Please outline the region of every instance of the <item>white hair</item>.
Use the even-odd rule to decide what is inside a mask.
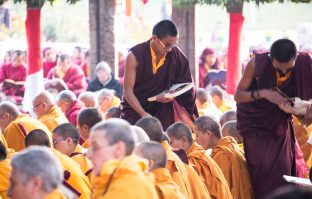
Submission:
[[[100,70],[105,70],[105,71],[109,76],[111,73],[111,69],[108,63],[104,61],[99,62],[96,66],[95,71],[96,72],[98,72]]]
[[[63,179],[63,170],[59,161],[54,155],[50,149],[46,147],[42,146],[31,146],[13,157],[11,163],[12,168],[21,174],[21,179],[24,184],[31,179],[36,176],[42,177],[42,190],[46,192],[50,192],[56,188],[60,185]]]
[[[134,135],[136,145],[137,144],[139,144],[145,142],[149,142],[150,140],[146,132],[141,127],[132,125],[132,126],[129,127],[131,128]]]

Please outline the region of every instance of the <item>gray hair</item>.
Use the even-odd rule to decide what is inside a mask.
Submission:
[[[95,71],[96,72],[98,72],[100,70],[105,70],[105,71],[109,76],[111,73],[111,69],[108,63],[104,61],[99,62],[96,66]]]
[[[78,96],[78,100],[83,101],[83,100],[87,100],[92,101],[95,105],[96,107],[98,104],[98,99],[95,93],[94,92],[86,91],[87,92],[83,92]]]
[[[135,139],[133,135],[133,133],[128,122],[124,120],[115,118],[113,118],[97,123],[91,130],[91,134],[98,133],[102,134],[103,136],[107,141],[109,145],[112,145],[120,141],[124,143],[126,147],[125,155],[130,155],[132,152],[134,148],[135,144]]]
[[[134,134],[135,142],[137,144],[139,144],[145,142],[149,142],[150,140],[147,134],[142,128],[138,126],[133,126],[133,125],[129,128],[131,128]]]
[[[42,190],[46,192],[50,192],[56,188],[60,185],[63,179],[63,170],[59,161],[53,154],[49,148],[41,146],[31,146],[13,157],[11,163],[12,168],[21,174],[22,181],[24,184],[32,178],[39,175],[42,179],[43,184],[42,185]]]
[[[15,118],[19,116],[20,114],[20,112],[18,108],[14,103],[8,101],[4,101],[0,103],[0,112],[3,113],[7,113],[11,116]]]
[[[115,95],[115,91],[111,89],[104,88],[98,91],[97,92],[98,99],[102,98],[107,97],[113,98]]]
[[[56,97],[56,102],[60,102],[58,101],[63,100],[70,102],[70,103],[78,99],[77,98],[76,96],[72,91],[68,90],[64,90],[59,93],[58,94]]]

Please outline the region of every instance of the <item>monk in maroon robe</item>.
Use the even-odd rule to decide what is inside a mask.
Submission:
[[[57,64],[57,57],[55,49],[51,48],[52,47],[48,47],[44,49],[43,54],[44,59],[43,64],[43,73],[45,78],[47,77],[50,70],[54,68]]]
[[[122,104],[122,108],[121,117],[133,124],[142,117],[151,115],[157,117],[161,122],[165,129],[177,120],[174,115],[182,116],[180,110],[188,116],[182,119],[192,121],[197,114],[194,91],[191,90],[173,99],[165,98],[164,95],[158,96],[156,101],[149,102],[148,98],[159,94],[165,90],[169,89],[174,84],[192,82],[192,78],[189,67],[189,62],[180,49],[176,46],[178,42],[178,30],[174,23],[168,20],[163,20],[154,26],[153,31],[153,35],[151,39],[135,46],[131,49],[126,59],[124,83],[124,96]]]
[[[54,68],[48,73],[48,79],[59,78],[63,80],[66,84],[69,90],[73,91],[77,97],[79,94],[86,90],[87,86],[86,78],[85,77],[84,73],[80,67],[75,65],[71,65],[70,61],[70,57],[67,55],[60,55],[58,65]]]
[[[0,69],[0,77],[1,91],[5,93],[7,96],[11,96],[19,102],[22,98],[24,94],[24,90],[25,90],[24,86],[27,74],[27,68],[25,64],[24,63],[24,54],[22,51],[18,50],[13,53],[13,55],[12,62],[2,66]]]
[[[291,103],[289,97],[299,97],[303,99],[311,99],[312,95],[312,72],[311,57],[305,53],[297,53],[296,47],[294,43],[287,39],[280,39],[273,43],[271,47],[270,54],[266,52],[255,53],[255,56],[248,64],[235,94],[235,99],[237,102],[237,116],[238,128],[244,139],[244,146],[245,154],[251,175],[256,199],[261,199],[267,194],[279,187],[287,184],[282,175],[296,175],[296,159],[295,150],[299,150],[295,145],[296,141],[295,139],[291,115],[280,109],[279,105],[287,103]]]

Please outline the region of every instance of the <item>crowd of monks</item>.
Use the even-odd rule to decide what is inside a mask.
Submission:
[[[155,117],[142,117],[134,126],[121,119],[111,119],[120,117],[121,85],[112,76],[107,63],[99,63],[96,69],[97,79],[87,84],[87,76],[88,72],[77,66],[71,65],[72,59],[67,55],[58,55],[58,61],[55,60],[55,50],[47,48],[45,52],[44,76],[52,80],[46,82],[47,91],[42,92],[35,96],[32,102],[33,109],[29,114],[21,111],[16,103],[23,94],[23,82],[26,77],[26,67],[23,63],[23,53],[18,51],[14,52],[11,62],[1,66],[0,80],[5,96],[11,96],[15,98],[2,98],[0,105],[0,199],[17,198],[13,193],[21,191],[13,184],[14,180],[11,173],[16,168],[10,164],[27,153],[32,153],[34,145],[44,147],[59,161],[63,171],[63,181],[52,190],[46,191],[43,198],[153,198],[169,199],[174,198],[201,199],[253,199],[254,195],[251,179],[246,162],[243,146],[243,139],[237,130],[236,114],[233,101],[220,87],[214,86],[208,90],[200,88],[197,91],[196,100],[199,116],[192,126],[179,122],[170,125],[167,129],[163,129],[161,122]],[[302,152],[307,168],[312,167],[311,145],[306,142],[311,135],[311,126],[300,126],[298,119],[294,117],[295,134]],[[60,79],[64,88],[60,89],[56,86]],[[21,71],[25,71],[25,78],[19,78],[24,75]],[[303,175],[309,176],[308,169]],[[27,198],[25,194],[22,198]],[[87,63],[78,63],[82,65]]]

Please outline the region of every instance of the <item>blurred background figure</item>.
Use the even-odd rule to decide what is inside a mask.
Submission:
[[[219,68],[219,61],[216,52],[213,48],[205,48],[202,53],[200,57],[199,64],[199,86],[202,87],[204,86],[204,81],[203,83],[204,78],[208,73],[209,71],[213,69],[218,70]]]
[[[49,71],[54,68],[57,64],[57,54],[56,50],[50,47],[48,47],[44,49],[42,53],[43,55],[43,66],[42,64],[43,69],[43,73],[45,78],[47,78]]]

